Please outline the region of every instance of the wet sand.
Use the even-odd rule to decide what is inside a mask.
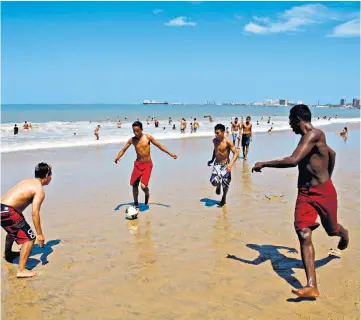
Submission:
[[[45,238],[49,243],[46,250],[35,247],[30,263],[41,274],[33,279],[19,280],[15,278],[17,265],[2,261],[2,319],[252,319],[359,319],[360,265],[360,134],[359,125],[350,126],[350,135],[346,143],[334,133],[341,130],[342,124],[327,128],[328,143],[338,152],[333,180],[339,195],[339,220],[350,232],[351,245],[339,256],[329,255],[330,249],[337,247],[338,239],[328,237],[321,227],[314,232],[318,280],[321,297],[315,301],[298,301],[291,292],[292,288],[305,284],[305,276],[299,253],[298,241],[293,228],[293,216],[296,193],[297,169],[264,169],[261,174],[251,174],[252,165],[259,160],[268,160],[289,155],[298,142],[299,137],[290,132],[255,135],[248,161],[239,160],[234,167],[227,206],[222,209],[215,203],[220,199],[209,182],[211,168],[206,165],[212,154],[212,143],[210,138],[172,140],[161,141],[169,150],[179,155],[176,161],[152,147],[154,167],[150,185],[151,201],[149,208],[144,205],[137,221],[124,220],[125,205],[133,201],[129,181],[135,154],[131,148],[117,166],[113,161],[121,146],[106,146],[7,153],[2,155],[2,193],[22,178],[32,176],[34,164],[42,160],[53,164],[53,181],[46,189],[46,196],[41,215]],[[25,211],[26,218],[31,222],[31,209]],[[267,199],[265,195],[284,195]],[[140,191],[140,200],[144,202],[144,195]]]

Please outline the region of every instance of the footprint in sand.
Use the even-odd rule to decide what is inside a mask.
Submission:
[[[264,200],[273,200],[278,201],[284,203],[285,203],[288,201],[284,199],[284,195],[282,194],[274,195],[276,194],[271,194],[267,193],[266,195],[265,193],[265,197]]]

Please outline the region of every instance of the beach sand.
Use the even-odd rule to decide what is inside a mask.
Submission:
[[[148,209],[144,205],[137,221],[124,220],[125,207],[133,200],[129,180],[135,154],[132,146],[117,166],[113,161],[121,146],[107,145],[97,147],[58,149],[10,153],[2,154],[2,194],[21,179],[32,176],[36,162],[47,161],[53,165],[53,181],[46,189],[46,198],[41,211],[43,230],[49,244],[46,249],[35,248],[29,262],[40,274],[35,279],[16,280],[17,265],[2,261],[2,319],[222,319],[359,319],[360,263],[360,124],[349,126],[350,133],[346,144],[337,134],[343,125],[332,125],[326,129],[328,144],[337,151],[336,167],[333,178],[339,197],[339,220],[350,232],[350,247],[338,255],[329,255],[330,249],[337,248],[338,238],[329,238],[321,226],[314,232],[313,237],[316,253],[318,282],[321,295],[316,301],[300,301],[291,293],[291,289],[305,283],[305,276],[300,256],[298,240],[293,228],[293,218],[296,193],[297,169],[264,169],[262,173],[251,174],[250,170],[256,161],[273,159],[289,155],[300,138],[291,132],[256,134],[252,143],[248,161],[238,160],[232,171],[232,180],[226,208],[219,208],[215,201],[221,200],[208,181],[212,169],[206,165],[212,154],[212,142],[210,138],[168,140],[160,141],[169,149],[180,157],[176,161],[152,146],[154,166],[150,184],[151,203]],[[31,211],[28,207],[24,214],[32,226]],[[144,202],[144,194],[140,191],[140,200]],[[284,195],[267,199],[265,194],[272,196]],[[297,249],[299,253],[292,253],[289,249]],[[2,241],[6,234],[2,231]]]

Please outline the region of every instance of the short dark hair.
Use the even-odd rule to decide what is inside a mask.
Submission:
[[[219,130],[223,132],[225,131],[225,126],[222,124],[217,124],[214,128],[215,131]]]
[[[294,118],[292,119],[298,118],[301,120],[308,122],[312,121],[311,120],[312,115],[310,110],[308,106],[303,104],[298,104],[291,108],[290,113],[290,118]]]
[[[134,127],[138,127],[142,130],[143,130],[143,126],[141,122],[139,121],[135,121],[132,125],[132,129]]]
[[[38,163],[35,168],[35,178],[38,178],[43,179],[47,177],[52,175],[52,169],[47,163],[43,162],[39,163]]]
[[[194,121],[196,121],[196,118],[194,118]]]

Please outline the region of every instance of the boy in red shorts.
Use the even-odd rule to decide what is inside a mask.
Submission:
[[[311,238],[312,234],[312,230],[316,229],[319,225],[316,221],[317,217],[320,216],[320,220],[325,230],[329,236],[337,236],[341,238],[337,247],[341,250],[347,249],[349,238],[348,231],[341,225],[337,223],[337,194],[332,182],[331,178],[335,163],[335,158],[336,154],[326,143],[326,139],[322,130],[314,128],[311,123],[311,112],[307,105],[295,105],[290,111],[289,119],[291,128],[296,134],[300,134],[302,137],[297,147],[291,156],[278,160],[256,163],[252,171],[260,172],[262,168],[268,167],[279,168],[285,168],[298,166],[299,171],[298,186],[298,196],[295,209],[295,228],[300,242],[302,259],[305,269],[307,279],[307,283],[306,287],[296,290],[291,291],[299,297],[311,298],[320,296],[317,286],[315,268],[315,253]]]
[[[143,133],[143,127],[141,122],[137,121],[132,124],[133,132],[135,136],[129,139],[121,151],[120,151],[115,159],[116,165],[132,143],[134,146],[137,154],[137,158],[134,164],[134,168],[131,176],[130,183],[133,187],[134,206],[138,208],[139,204],[138,200],[139,190],[139,185],[141,182],[141,187],[145,194],[145,205],[149,204],[149,199],[150,195],[148,186],[153,166],[150,153],[150,143],[156,146],[165,153],[169,154],[172,158],[177,159],[176,155],[171,153],[163,146],[156,140],[151,135]]]
[[[40,208],[45,196],[43,186],[48,185],[52,178],[52,167],[45,163],[39,163],[35,169],[35,178],[27,179],[20,182],[7,192],[1,199],[1,225],[7,233],[5,245],[5,252],[4,256],[6,260],[10,262],[20,254],[12,251],[12,246],[14,241],[21,246],[19,266],[17,274],[17,278],[34,277],[36,273],[26,269],[26,264],[29,257],[36,238],[38,239],[39,246],[43,247],[45,241],[40,222]],[[37,237],[26,221],[22,213],[32,202],[32,215]]]

